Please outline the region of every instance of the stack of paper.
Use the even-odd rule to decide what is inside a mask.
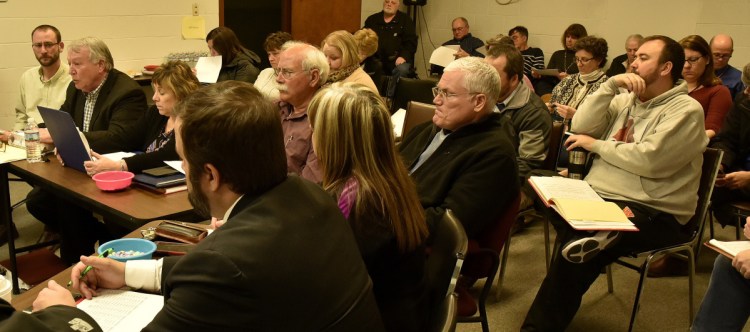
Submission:
[[[561,177],[543,177],[531,176],[529,182],[546,206],[554,209],[576,230],[603,230],[638,231],[637,227],[630,221],[622,210],[615,203],[604,201],[585,181]]]

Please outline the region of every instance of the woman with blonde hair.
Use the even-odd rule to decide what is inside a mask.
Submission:
[[[326,84],[338,82],[353,82],[362,84],[366,86],[376,93],[378,92],[377,88],[371,77],[360,67],[360,57],[358,45],[352,34],[344,30],[339,30],[331,33],[324,39],[321,45],[322,52],[326,55],[331,70]]]
[[[396,150],[390,115],[383,99],[363,85],[351,83],[335,83],[317,93],[310,103],[308,111],[313,132],[313,145],[321,166],[323,177],[323,188],[335,197],[343,214],[349,221],[373,283],[373,290],[387,330],[394,331],[422,331],[427,323],[426,283],[424,274],[425,252],[425,243],[428,233],[424,212],[420,203],[415,186]]]

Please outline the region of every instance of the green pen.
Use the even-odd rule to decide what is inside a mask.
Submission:
[[[111,254],[115,252],[112,248],[108,248],[98,255],[98,257],[103,258],[105,258]],[[93,266],[87,266],[81,273],[79,279],[83,279],[88,272],[93,269]],[[68,282],[67,287],[71,287],[72,285],[72,280]]]

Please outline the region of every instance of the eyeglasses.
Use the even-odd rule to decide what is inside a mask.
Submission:
[[[686,58],[685,60],[687,64],[688,62],[691,66],[696,65],[696,64],[699,60],[703,58],[704,57],[692,57],[690,58]]]
[[[434,97],[440,96],[444,99],[450,98],[451,97],[455,97],[461,95],[473,95],[480,94],[477,92],[457,93],[451,93],[444,89],[439,89],[438,87],[434,87],[433,86],[432,91]]]
[[[280,69],[276,68],[278,69],[274,69],[274,73],[278,76],[279,76],[287,80],[291,79],[294,75],[301,72],[305,72],[305,70],[294,71],[286,69]]]
[[[454,32],[461,31],[466,29],[466,27],[459,27],[457,28],[452,28],[453,33]]]
[[[582,58],[576,57],[575,60],[578,63],[586,64],[587,63],[594,59],[592,58]]]
[[[33,43],[32,46],[33,48],[40,49],[41,49],[43,45],[44,47],[49,49],[50,48],[59,44],[59,42],[54,43],[52,42],[44,42],[42,43]]]
[[[732,54],[730,53],[712,53],[713,57],[716,59],[728,59],[732,57]]]

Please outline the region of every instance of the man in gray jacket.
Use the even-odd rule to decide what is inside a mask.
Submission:
[[[634,251],[643,251],[678,243],[691,238],[685,227],[696,207],[703,152],[708,142],[704,129],[703,111],[699,103],[687,95],[686,83],[679,80],[684,62],[684,52],[678,43],[666,36],[652,36],[647,38],[637,52],[637,58],[631,65],[633,72],[612,77],[587,99],[574,116],[573,129],[578,135],[571,136],[566,142],[568,150],[580,147],[594,154],[592,167],[585,179],[602,198],[616,203],[639,229],[638,232],[612,232],[602,231],[592,234],[579,234],[558,218],[554,222],[562,243],[567,243],[550,268],[527,315],[522,331],[557,331],[566,329],[578,309],[583,295],[605,267],[619,257]],[[623,88],[629,93],[619,93]]]
[[[500,113],[510,118],[517,139],[518,151],[516,158],[518,166],[518,171],[522,187],[522,199],[520,208],[524,209],[530,206],[533,202],[534,193],[526,181],[531,170],[541,168],[547,153],[550,132],[552,125],[552,119],[543,101],[523,83],[524,60],[522,54],[514,47],[507,45],[500,45],[490,49],[485,60],[498,71],[501,83],[500,95],[497,106]]]

